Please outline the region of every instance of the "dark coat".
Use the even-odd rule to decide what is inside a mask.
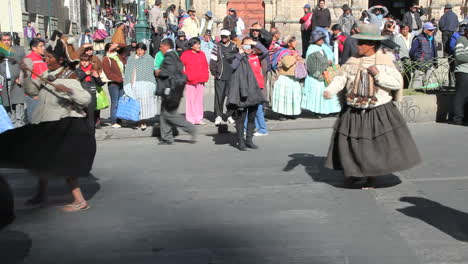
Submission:
[[[231,16],[226,16],[223,21],[223,28],[229,30],[231,32],[235,32],[237,21],[235,17]]]
[[[410,28],[412,27],[412,13],[413,12],[409,11],[405,13],[403,17],[403,23],[409,26],[410,30],[410,31],[414,29]],[[424,9],[423,9],[419,12],[414,13],[414,15],[418,29],[422,29],[422,23],[421,16],[424,15]]]
[[[178,85],[174,79],[183,79],[184,75],[183,72],[184,66],[176,52],[173,50],[166,53],[162,64],[160,68],[160,72],[157,79],[158,89],[162,89],[163,92],[165,88],[170,88],[171,90],[169,95],[162,95],[163,103],[167,110],[173,110],[177,109],[183,96],[185,82],[183,85]]]
[[[341,55],[339,64],[341,65],[345,64],[350,57],[354,57],[358,55],[357,50],[357,39],[350,37],[348,37],[345,42],[344,45],[344,49],[342,55]]]
[[[452,11],[451,10],[449,11],[443,15],[439,21],[439,29],[442,31],[446,31],[455,32],[458,30],[458,26],[459,24],[457,15]]]
[[[236,58],[233,63],[237,65],[237,67],[234,72],[232,76],[230,84],[230,88],[228,92],[227,100],[227,104],[228,108],[246,108],[246,107],[258,105],[266,101],[259,86],[257,82],[254,74],[250,66],[247,56],[245,55],[238,54]]]
[[[16,79],[18,79],[20,75],[20,71],[19,63],[15,61],[8,61],[8,64],[11,77],[11,81],[9,83],[12,85],[8,89],[8,93],[6,90],[6,66],[7,62],[3,60],[0,64],[0,75],[4,78],[3,89],[2,96],[1,94],[3,105],[7,107],[10,105],[10,99],[12,104],[19,104],[24,103],[24,94],[25,94],[24,90],[21,86],[16,83]]]
[[[421,33],[413,39],[412,46],[410,52],[410,56],[413,61],[431,61],[437,58],[437,54],[435,37],[432,38],[432,42],[430,42],[426,34],[425,33]]]

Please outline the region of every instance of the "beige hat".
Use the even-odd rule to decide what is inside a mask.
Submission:
[[[386,39],[389,37],[383,36],[382,36],[380,31],[378,25],[374,24],[361,24],[359,27],[360,33],[358,34],[352,35],[351,37],[356,39],[369,40],[381,41]]]

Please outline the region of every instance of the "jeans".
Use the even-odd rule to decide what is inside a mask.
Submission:
[[[262,104],[261,103],[258,107],[257,112],[255,118],[255,126],[257,130],[257,132],[263,134],[267,134],[268,132],[266,124],[264,117],[264,105]],[[248,122],[248,118],[246,116],[244,124],[244,130],[246,131],[247,126]]]
[[[111,124],[119,123],[118,122],[116,115],[118,106],[119,99],[123,96],[124,90],[123,92],[123,87],[121,83],[109,83],[108,86],[110,96],[111,100]]]
[[[32,121],[32,117],[33,113],[39,102],[38,100],[34,99],[31,97],[26,95],[25,97],[26,111],[26,115],[28,123],[31,123]]]
[[[326,44],[331,48],[333,47],[330,47],[330,36],[328,30],[322,27],[320,27],[316,26],[315,29],[315,30],[319,30],[323,32],[326,36],[327,37],[323,40],[325,40],[325,44]]]

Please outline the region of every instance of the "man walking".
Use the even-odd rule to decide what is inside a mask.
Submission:
[[[220,125],[223,121],[223,111],[225,99],[229,90],[230,81],[233,71],[231,65],[238,51],[238,49],[235,44],[230,41],[231,32],[226,29],[222,29],[220,33],[221,40],[215,45],[211,54],[210,65],[210,73],[214,76],[215,80],[214,112],[216,116],[215,125]],[[227,109],[228,122],[232,124],[235,122],[231,115],[234,111]]]
[[[404,14],[403,19],[403,24],[407,24],[410,29],[410,31],[413,37],[419,34],[421,29],[422,29],[422,22],[421,18],[425,13],[425,9],[424,9],[420,6],[416,4],[413,4],[410,8],[410,10]]]
[[[456,88],[457,92],[454,103],[454,117],[453,119],[455,124],[460,125],[464,125],[464,117],[465,107],[467,102],[468,96],[468,90],[467,86],[468,80],[468,27],[465,27],[464,31],[464,35],[459,38],[456,45],[455,52],[455,57],[457,65],[455,70],[456,84]]]
[[[325,8],[325,0],[319,0],[318,7],[314,10],[313,15],[312,22],[314,29],[315,30],[319,30],[323,32],[326,35],[325,42],[328,46],[330,46],[329,29],[331,25],[331,16],[330,12],[328,8]]]
[[[158,79],[158,91],[162,91],[159,93],[162,97],[160,120],[160,124],[161,138],[160,145],[171,145],[174,141],[174,133],[177,134],[177,126],[192,136],[192,143],[195,143],[196,135],[196,129],[194,125],[190,123],[181,115],[176,113],[183,95],[185,83],[187,78],[183,72],[184,66],[181,61],[174,48],[174,42],[170,39],[166,38],[161,41],[160,48],[161,51],[164,55],[164,59],[160,68],[155,72]]]
[[[351,29],[355,26],[357,26],[356,18],[353,16],[352,11],[348,4],[344,4],[342,8],[343,12],[343,14],[339,17],[338,22],[338,23],[341,27],[341,29],[344,34],[349,36],[351,33]]]
[[[301,27],[302,45],[302,54],[303,58],[305,58],[309,44],[309,42],[312,30],[312,21],[313,13],[311,12],[311,8],[310,4],[306,4],[303,9],[304,9],[304,15],[300,20]]]

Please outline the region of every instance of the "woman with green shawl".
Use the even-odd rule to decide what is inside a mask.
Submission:
[[[155,95],[156,87],[156,81],[153,70],[154,64],[154,59],[150,55],[146,53],[147,47],[144,43],[139,43],[136,47],[136,52],[131,54],[127,61],[124,77],[124,93],[128,96],[140,102],[140,118],[139,127],[144,131],[147,127],[145,120],[155,117],[157,113],[157,100]]]

